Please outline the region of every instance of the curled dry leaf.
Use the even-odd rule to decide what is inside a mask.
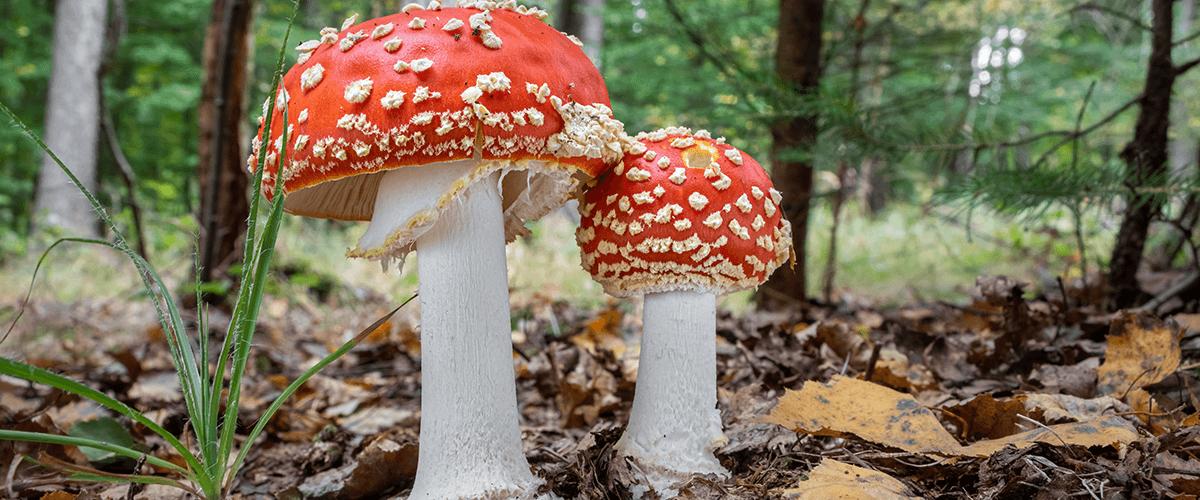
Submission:
[[[887,474],[826,458],[822,460],[818,466],[809,472],[807,479],[800,482],[796,488],[785,489],[782,493],[787,498],[806,500],[824,500],[828,499],[845,500],[886,500],[916,498],[905,484]]]
[[[910,396],[872,383],[836,375],[829,383],[807,382],[800,391],[787,391],[766,421],[809,434],[824,436],[855,436],[879,444],[912,453],[940,455],[950,457],[987,457],[1009,445],[1022,449],[1037,443],[1091,447],[1123,446],[1138,439],[1136,431],[1122,419],[1111,416],[1052,426],[1036,425],[1035,429],[995,439],[986,440],[963,446],[944,428],[932,412]]]
[[[1128,407],[1116,399],[1107,396],[1091,399],[1085,399],[1063,394],[1021,394],[1008,398],[996,398],[988,393],[945,408],[962,426],[960,434],[968,438],[1001,438],[1036,428],[1038,423],[1049,424],[1081,422],[1128,411]]]
[[[932,372],[923,365],[910,363],[907,357],[902,353],[894,349],[885,349],[880,352],[880,357],[871,376],[871,381],[895,389],[913,393],[936,388],[938,384]]]

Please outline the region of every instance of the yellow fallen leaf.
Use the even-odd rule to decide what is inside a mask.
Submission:
[[[1114,319],[1110,327],[1104,363],[1098,368],[1098,383],[1097,390],[1100,394],[1116,396],[1128,403],[1142,421],[1147,423],[1155,434],[1161,434],[1167,431],[1167,419],[1153,417],[1157,413],[1162,413],[1151,394],[1142,388],[1161,381],[1178,370],[1182,359],[1181,342],[1183,329],[1175,325],[1169,325],[1146,314],[1130,313],[1126,312]]]
[[[787,391],[765,420],[803,433],[822,436],[856,436],[871,442],[913,453],[934,454],[950,457],[986,457],[1009,445],[1020,449],[1043,443],[1055,446],[1072,445],[1088,447],[1123,446],[1138,439],[1136,431],[1120,417],[1108,416],[1084,421],[1046,426],[1031,422],[1037,428],[1012,435],[986,440],[963,446],[945,429],[929,409],[923,407],[911,396],[868,382],[836,375],[828,384],[807,381],[800,391]]]
[[[875,500],[916,498],[902,482],[884,473],[843,463],[826,457],[817,467],[810,471],[806,480],[800,482],[796,488],[787,489],[782,492],[785,497],[802,500]]]
[[[1123,313],[1113,320],[1110,329],[1104,363],[1098,368],[1098,392],[1103,395],[1114,395],[1122,398],[1132,391],[1161,381],[1176,371],[1180,367],[1181,355],[1180,341],[1182,333],[1180,328],[1169,326],[1147,314]]]
[[[899,352],[892,349],[883,349],[870,381],[895,389],[916,392],[936,388],[937,382],[930,370],[923,365],[915,364],[910,364],[906,356]]]
[[[873,383],[835,375],[828,385],[812,381],[806,382],[800,391],[787,391],[769,415],[767,421],[805,433],[824,436],[838,436],[855,435],[863,439],[914,453],[936,453],[954,456],[963,447],[941,424],[931,411],[923,406],[910,396]]]
[[[963,448],[961,454],[965,456],[987,457],[1010,445],[1020,449],[1028,448],[1037,442],[1054,446],[1108,447],[1113,446],[1120,447],[1136,441],[1139,436],[1132,426],[1119,417],[1110,416],[1084,422],[1060,424],[1041,427],[1007,437],[976,442]]]

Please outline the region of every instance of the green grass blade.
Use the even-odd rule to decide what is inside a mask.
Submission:
[[[199,491],[179,481],[165,477],[136,474],[122,474],[103,471],[88,467],[81,466],[61,460],[47,454],[43,454],[37,459],[26,457],[21,457],[26,461],[42,467],[66,473],[69,480],[87,482],[96,482],[122,484],[131,483],[164,485],[180,489],[199,497],[204,497]]]
[[[195,385],[199,379],[194,354],[189,343],[183,336],[185,330],[177,307],[161,279],[145,259],[130,248],[123,234],[94,194],[84,186],[75,174],[62,161],[9,107],[0,102],[0,111],[7,115],[26,137],[35,143],[59,168],[68,178],[71,183],[88,201],[97,216],[113,234],[113,241],[107,245],[124,254],[133,262],[146,289],[151,295],[156,312],[161,322],[179,374],[185,401],[192,416],[200,415],[199,410],[198,389]]]
[[[0,344],[4,343],[15,328],[25,311],[31,299],[32,293],[41,269],[45,261],[51,252],[59,245],[68,242],[68,239],[60,238],[47,247],[40,256],[36,264],[24,297],[15,316],[11,322],[3,337],[0,340]]]
[[[122,402],[88,386],[67,377],[30,365],[9,359],[0,357],[0,374],[6,375],[55,388],[90,400],[121,415],[125,416],[140,424],[161,437],[181,455],[191,468],[199,468],[200,464],[196,458],[179,439],[143,414]]]
[[[96,440],[71,436],[67,436],[44,433],[19,431],[0,429],[0,440],[15,441],[72,446],[95,449],[109,452],[135,460],[143,460],[152,465],[175,472],[185,477],[192,477],[188,470],[173,463],[137,450]]]
[[[228,470],[228,474],[225,479],[225,485],[229,485],[238,472],[254,442],[262,432],[271,419],[287,400],[299,390],[304,384],[321,370],[347,353],[360,343],[365,337],[388,321],[399,311],[417,297],[416,293],[394,309],[377,320],[339,348],[322,359],[303,373],[286,387],[259,418],[244,442],[235,460]]]
[[[266,281],[276,241],[282,220],[284,196],[282,192],[277,192],[260,241],[251,282],[246,292],[248,296],[244,311],[238,318],[237,322],[231,324],[229,335],[235,336],[236,343],[228,397],[222,429],[220,448],[222,460],[222,470],[226,463],[225,459],[232,450],[233,439],[240,402],[240,389],[250,351],[260,309]],[[285,161],[286,155],[281,155],[280,162]],[[285,122],[284,135],[286,139],[287,127]]]
[[[274,111],[284,71],[284,63],[291,32],[299,9],[299,1],[293,0],[292,10],[282,43],[277,56],[271,87],[271,93],[268,97],[263,129],[260,136],[261,145],[253,180],[246,234],[244,240],[242,267],[242,285],[239,289],[237,301],[231,319],[231,325],[240,323],[246,310],[249,295],[246,289],[246,274],[252,265],[253,250],[257,247],[257,228],[262,196],[261,192],[268,148],[273,127]],[[221,393],[227,361],[232,354],[234,338],[229,330],[223,340],[221,351],[209,390],[209,406],[208,425],[216,433],[219,408],[222,402]],[[215,437],[209,440],[210,453],[218,453],[219,449]],[[210,460],[218,460],[224,466],[227,455],[219,457],[211,455]]]

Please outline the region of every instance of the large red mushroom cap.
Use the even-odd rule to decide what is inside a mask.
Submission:
[[[599,72],[574,39],[544,23],[545,12],[509,1],[463,1],[460,8],[406,6],[402,12],[356,24],[352,17],[341,29],[325,28],[320,39],[300,44],[300,61],[284,76],[274,111],[271,139],[255,138],[248,167],[254,171],[261,146],[268,148],[263,190],[268,197],[281,187],[288,195],[284,208],[294,214],[344,220],[371,220],[383,171],[461,160],[480,159],[478,169],[445,185],[444,191],[428,198],[435,201],[398,226],[382,246],[352,250],[351,256],[377,258],[400,256],[410,250],[415,239],[433,224],[441,210],[473,182],[502,171],[506,226],[510,240],[523,230],[523,221],[537,218],[568,200],[580,179],[592,178],[620,160],[624,135],[622,124],[613,118],[607,90]],[[285,109],[289,128],[286,165],[278,171]]]
[[[621,164],[600,178],[586,193],[580,207],[582,222],[577,232],[584,267],[613,296],[626,297],[647,293],[686,290],[713,292],[717,295],[758,286],[791,255],[791,229],[780,208],[781,196],[762,167],[752,157],[701,130],[694,133],[685,128],[670,128],[638,135]]]

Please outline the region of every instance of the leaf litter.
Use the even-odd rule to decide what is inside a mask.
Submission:
[[[801,313],[720,314],[716,336],[719,404],[728,443],[716,452],[732,478],[697,477],[680,490],[684,498],[926,498],[1183,497],[1200,494],[1200,416],[1200,317],[1181,315],[1165,320],[1142,313],[1109,314],[1078,299],[1087,291],[1071,289],[1069,306],[1057,295],[1030,296],[1027,285],[1002,278],[981,278],[967,304],[933,303],[881,310],[862,304],[808,307]],[[362,345],[309,382],[271,421],[264,444],[253,452],[232,494],[236,498],[405,498],[414,476],[420,418],[419,315],[414,307],[374,331]],[[613,451],[630,410],[637,372],[639,313],[635,304],[615,301],[596,311],[534,295],[514,304],[514,361],[527,457],[549,491],[563,498],[627,498],[631,466]],[[97,310],[68,338],[18,332],[3,349],[75,378],[150,412],[152,419],[177,432],[186,423],[160,332],[156,337],[151,317],[110,304]],[[243,392],[247,416],[257,415],[290,378],[391,307],[383,296],[337,288],[318,296],[300,290],[266,298],[263,332]],[[161,488],[82,485],[18,457],[46,454],[57,460],[116,473],[155,473],[145,464],[97,461],[73,448],[0,442],[1,498],[158,498]],[[179,461],[166,445],[142,427],[54,391],[0,377],[0,427],[66,434],[79,425],[124,431],[162,459]],[[52,324],[71,307],[53,303],[31,306],[27,324]]]

